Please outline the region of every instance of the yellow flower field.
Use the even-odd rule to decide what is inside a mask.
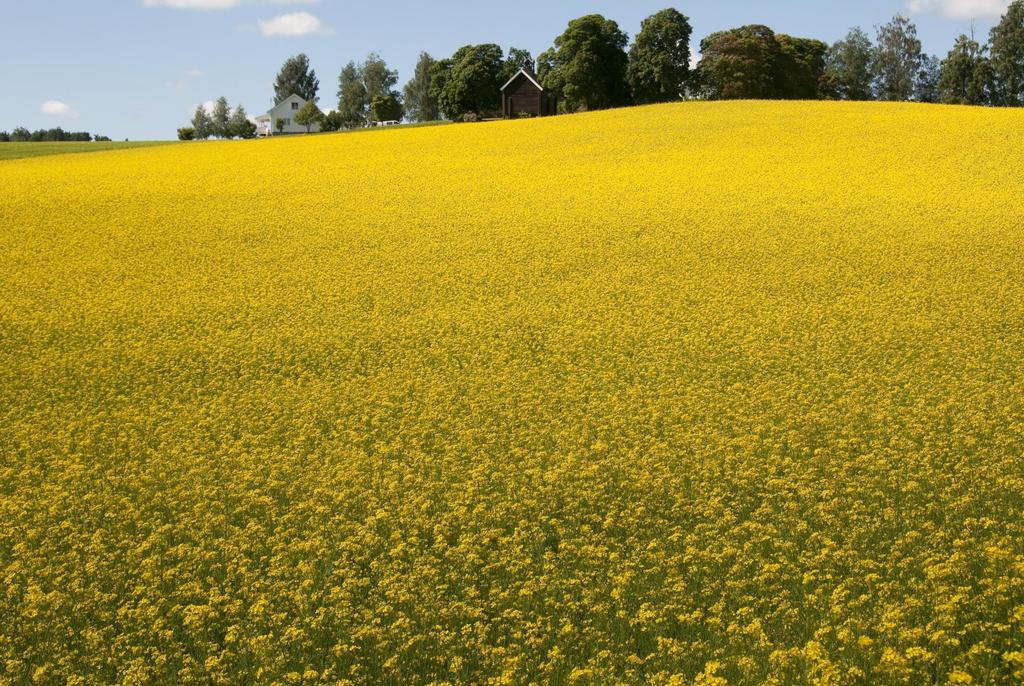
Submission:
[[[718,684],[1010,684],[1024,681],[1024,112],[920,105],[744,102],[677,104],[538,120],[165,147],[0,162],[0,684]]]

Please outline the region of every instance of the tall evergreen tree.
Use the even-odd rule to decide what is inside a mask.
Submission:
[[[996,104],[1012,106],[1024,106],[1024,0],[1015,0],[1010,5],[998,24],[992,30],[990,36],[991,65],[996,79],[998,92]]]
[[[617,23],[598,14],[592,14],[570,21],[566,30],[554,40],[554,46],[538,59],[538,74],[543,86],[557,94],[568,111],[593,110],[626,105],[631,100],[627,80],[628,57],[625,50],[628,42],[628,35],[621,31]]]
[[[416,65],[412,79],[405,84],[403,91],[406,115],[411,121],[419,122],[434,121],[440,117],[436,100],[431,94],[431,69],[437,61],[426,52],[421,52]]]
[[[825,89],[827,95],[841,99],[859,101],[873,98],[872,87],[872,65],[873,47],[871,39],[861,28],[855,27],[848,32],[845,38],[833,44],[826,55],[825,80]]]
[[[917,36],[916,26],[904,15],[896,15],[889,23],[878,28],[875,49],[873,57],[874,89],[877,98],[881,100],[894,101],[906,101],[913,97],[922,62],[921,43]]]
[[[633,101],[640,104],[679,100],[685,92],[689,76],[691,26],[688,18],[670,7],[644,19],[628,55],[627,79],[631,89]]]
[[[278,104],[293,94],[297,95],[308,101],[316,101],[319,88],[319,82],[314,71],[310,67],[309,59],[304,53],[300,54],[286,60],[277,76],[274,84],[275,94],[274,105]]]

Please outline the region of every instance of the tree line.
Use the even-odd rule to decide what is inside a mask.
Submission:
[[[316,123],[325,131],[367,126],[374,122],[406,119],[417,123],[438,120],[469,121],[498,115],[501,105],[501,86],[522,67],[532,72],[544,88],[558,97],[560,113],[691,99],[817,99],[911,101],[998,106],[1024,106],[1024,0],[1013,0],[983,46],[972,36],[960,35],[944,59],[924,53],[913,21],[900,14],[876,28],[874,39],[858,26],[832,45],[816,39],[789,36],[762,25],[749,25],[713,33],[700,41],[701,61],[692,69],[690,45],[693,32],[689,18],[671,7],[645,18],[632,43],[615,21],[594,13],[572,20],[550,47],[535,58],[528,50],[512,47],[506,52],[497,44],[465,45],[448,58],[437,59],[421,52],[411,79],[398,91],[399,75],[376,53],[345,65],[338,74],[337,107],[324,114],[318,106],[320,82],[304,53],[286,60],[274,82],[275,105],[295,93],[308,102],[294,119],[309,130]],[[242,135],[231,128],[241,107],[230,117],[223,97],[211,115],[199,107],[192,125],[193,137]]]
[[[98,135],[93,136],[90,132],[75,132],[65,131],[60,127],[30,131],[24,127],[17,127],[12,132],[0,131],[0,142],[86,142],[95,141],[99,142],[110,141],[109,137]]]
[[[198,105],[195,111],[190,125],[178,129],[178,140],[205,140],[211,137],[225,139],[237,138],[250,139],[256,137],[257,125],[250,120],[244,108],[240,104],[232,110],[226,97],[221,96],[214,103],[209,113],[204,105]]]

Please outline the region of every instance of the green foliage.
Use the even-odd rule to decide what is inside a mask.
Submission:
[[[703,95],[710,99],[762,99],[776,97],[777,64],[780,58],[780,47],[773,31],[765,25],[749,25],[734,29],[714,33],[701,40],[702,58],[697,70],[699,87]]]
[[[592,110],[628,105],[630,100],[627,76],[628,57],[625,50],[629,37],[619,29],[617,23],[598,14],[590,14],[571,21],[564,33],[555,39],[554,46],[539,57],[538,73],[541,84],[559,97],[562,106],[569,111]]]
[[[421,52],[415,68],[413,77],[405,85],[403,89],[404,103],[407,117],[413,122],[424,122],[437,120],[440,115],[436,99],[431,95],[431,72],[436,61],[432,56],[425,52]]]
[[[690,43],[692,28],[687,17],[672,8],[661,11],[643,20],[641,28],[629,52],[627,79],[631,89],[633,102],[641,104],[679,100],[686,90],[689,77]]]
[[[177,134],[178,140],[183,141],[189,141],[194,140],[195,136],[195,131],[193,127],[187,126],[178,129]]]
[[[919,70],[915,80],[913,97],[915,101],[926,103],[936,103],[940,102],[939,89],[939,84],[941,76],[941,61],[935,56],[922,54]]]
[[[909,101],[914,95],[922,64],[921,42],[917,37],[916,25],[899,13],[888,24],[878,27],[873,61],[874,89],[877,98],[886,101]]]
[[[88,142],[93,140],[92,134],[84,131],[78,132],[65,131],[60,127],[49,129],[39,129],[31,132],[23,127],[17,127],[12,133],[0,135],[0,141],[5,142]]]
[[[507,55],[504,61],[502,71],[499,77],[500,85],[503,85],[522,69],[532,73],[536,73],[536,63],[531,54],[528,50],[512,47],[510,47]]]
[[[274,84],[275,96],[274,105],[279,104],[293,94],[297,95],[308,101],[316,101],[319,88],[319,81],[314,70],[310,68],[309,58],[303,53],[286,60],[277,76]]]
[[[229,123],[231,111],[227,99],[222,95],[214,104],[210,117],[211,122],[210,131],[212,136],[220,138],[228,138],[232,135],[230,129]]]
[[[212,134],[213,123],[210,116],[207,112],[204,106],[201,104],[196,107],[191,123],[194,133],[195,140],[207,140]]]
[[[784,99],[817,99],[821,96],[825,80],[825,58],[828,51],[828,45],[819,40],[794,37],[779,33],[776,38],[779,47],[776,78],[776,97]]]
[[[324,116],[315,101],[310,100],[303,105],[296,114],[294,118],[295,123],[306,128],[306,132],[310,133],[313,126],[321,122]]]
[[[351,128],[368,124],[371,116],[371,104],[375,98],[393,96],[400,101],[401,96],[393,90],[398,81],[398,71],[389,69],[383,59],[376,53],[370,53],[360,66],[351,61],[344,67],[339,75],[338,100],[339,117],[335,119],[340,128]]]
[[[986,55],[986,48],[981,46],[974,39],[962,34],[956,40],[946,59],[942,61],[938,86],[940,101],[949,104],[961,104],[980,105],[991,104],[996,96],[992,64]]]
[[[860,27],[853,27],[848,33],[845,38],[833,44],[825,57],[825,71],[822,92],[823,97],[832,97],[845,100],[863,101],[872,99],[872,73],[873,45],[869,36]]]
[[[9,133],[6,131],[0,131],[0,142],[10,142],[11,138]]]
[[[342,128],[351,128],[364,125],[366,121],[366,115],[369,104],[366,88],[360,68],[351,60],[342,70],[339,75],[338,100],[338,106],[337,111]]]
[[[359,69],[366,92],[367,103],[371,103],[374,98],[390,94],[398,81],[398,71],[388,69],[385,61],[374,51],[365,60]]]
[[[404,111],[402,103],[397,93],[393,92],[388,94],[375,96],[371,102],[370,110],[373,121],[401,121],[404,116]]]
[[[1001,20],[991,31],[990,38],[991,65],[998,88],[996,104],[1012,106],[1024,106],[1024,0],[1014,0]]]
[[[228,124],[229,136],[245,139],[250,139],[256,137],[256,125],[248,117],[243,107],[240,105],[233,111]]]
[[[698,67],[696,81],[699,92],[709,99],[816,99],[828,92],[828,80],[825,75],[827,45],[821,41],[778,34],[764,25],[750,25],[712,34],[701,42],[702,61]]]
[[[440,112],[449,120],[462,120],[468,112],[481,116],[493,113],[500,109],[500,88],[503,84],[500,80],[504,67],[503,52],[499,45],[492,44],[462,46],[450,59],[439,60],[431,70],[430,94],[436,100]]]
[[[338,131],[345,127],[341,114],[336,110],[332,110],[325,114],[321,126],[321,131],[328,132]]]
[[[285,122],[284,118],[278,117],[275,121],[275,127],[278,133],[283,133]]]

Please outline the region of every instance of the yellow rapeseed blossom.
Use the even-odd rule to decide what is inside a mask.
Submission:
[[[0,162],[0,684],[124,684],[1012,684],[1024,668],[1024,111],[888,103],[683,103],[527,121],[173,146]]]

